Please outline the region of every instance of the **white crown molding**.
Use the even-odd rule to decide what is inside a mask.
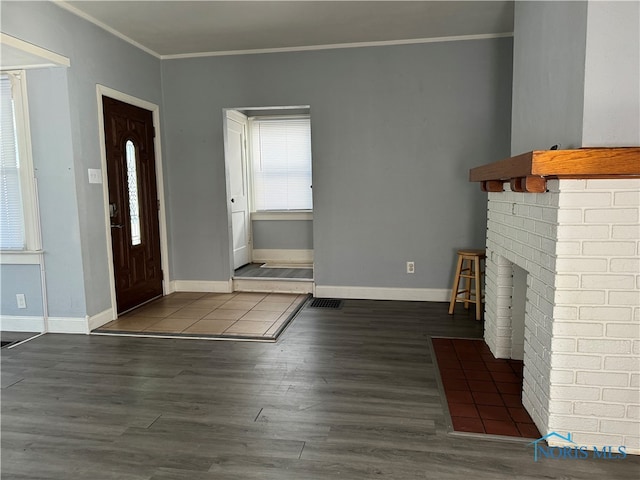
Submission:
[[[82,11],[62,0],[53,0],[53,3],[59,7],[64,9],[83,19],[88,21],[117,37],[145,52],[161,60],[161,55],[139,43],[115,29],[101,22],[90,15]]]
[[[493,34],[481,34],[410,39],[379,41],[346,43],[288,47],[240,50],[218,51],[162,55],[139,43],[117,30],[107,25],[63,0],[53,0],[54,4],[88,21],[119,38],[153,56],[162,60],[170,60],[188,58],[241,55],[275,53],[310,51],[334,49],[355,48],[432,43],[473,40],[480,40],[507,37],[512,37],[514,32],[509,32]]]
[[[273,48],[242,50],[220,51],[164,55],[160,56],[161,60],[169,60],[189,58],[242,55],[295,52],[337,49],[356,48],[405,45],[431,43],[493,39],[498,38],[513,37],[513,32],[504,32],[506,33],[452,36],[382,41],[361,42],[318,45],[291,47]]]

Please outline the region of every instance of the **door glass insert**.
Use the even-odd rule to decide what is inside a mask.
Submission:
[[[131,244],[134,246],[141,244],[138,191],[137,163],[136,158],[136,151],[134,143],[129,139],[126,143],[127,183],[128,185],[129,208],[131,228]]]

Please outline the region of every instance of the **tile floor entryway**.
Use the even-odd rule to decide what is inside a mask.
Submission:
[[[222,338],[258,339],[273,340],[302,306],[309,295],[269,293],[251,293],[237,292],[225,294],[213,293],[178,292],[152,302],[98,328],[94,333],[157,334]]]
[[[539,438],[540,434],[528,413],[522,405],[523,361],[495,358],[484,341],[479,339],[441,338],[431,338],[452,424],[454,431],[534,439]]]

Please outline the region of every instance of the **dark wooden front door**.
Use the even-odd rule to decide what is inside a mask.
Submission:
[[[103,103],[109,196],[109,207],[117,305],[118,313],[123,313],[163,294],[158,209],[154,147],[154,132],[152,112],[103,96]]]

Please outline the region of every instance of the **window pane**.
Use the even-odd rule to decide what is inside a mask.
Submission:
[[[257,118],[252,122],[252,152],[253,178],[255,209],[259,211],[272,210],[312,210],[311,141],[310,118],[264,119]]]
[[[0,78],[0,185],[0,249],[7,250],[13,249],[20,250],[25,249],[25,240],[24,221],[20,185],[19,159],[17,143],[15,115],[11,86],[11,78],[4,73]]]
[[[129,209],[131,228],[131,241],[133,246],[141,244],[141,237],[139,211],[137,170],[136,151],[133,141],[129,140],[126,143],[127,182],[128,180]]]

